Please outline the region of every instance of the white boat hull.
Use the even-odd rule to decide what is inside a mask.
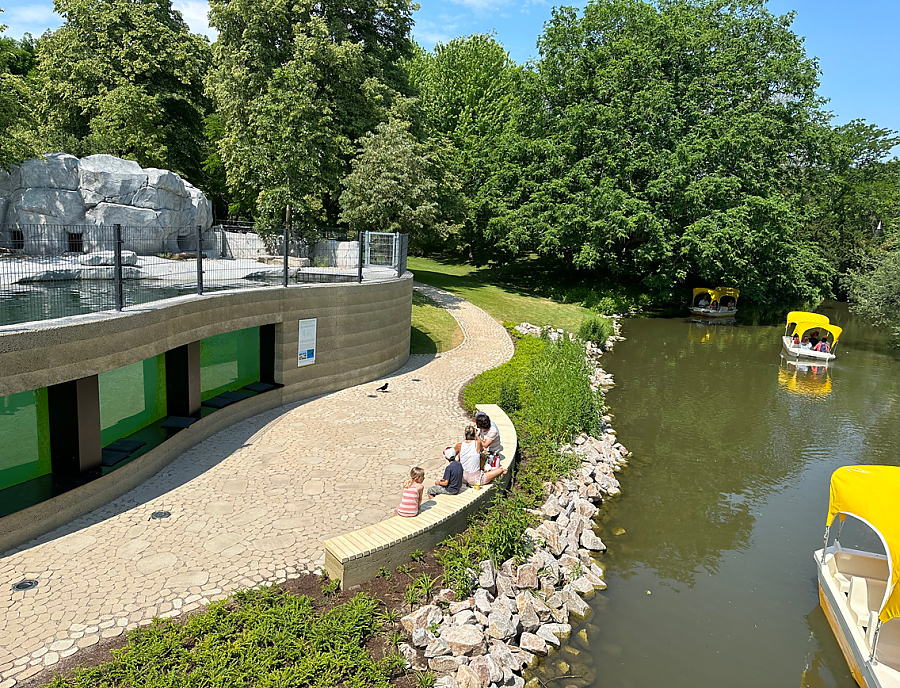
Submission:
[[[831,353],[826,353],[792,346],[792,338],[784,335],[782,338],[784,352],[789,356],[811,362],[827,362],[835,359],[835,355]]]
[[[694,307],[690,307],[691,314],[695,317],[715,319],[716,318],[734,318],[737,312],[737,309],[725,309],[713,310],[706,308]]]
[[[814,552],[819,591],[819,601],[834,635],[838,642],[852,675],[861,688],[897,688],[900,684],[900,672],[893,669],[877,661],[870,661],[871,652],[866,642],[863,629],[859,628],[851,619],[845,595],[837,588],[822,561],[822,549]],[[833,547],[829,547],[828,553],[833,553]]]

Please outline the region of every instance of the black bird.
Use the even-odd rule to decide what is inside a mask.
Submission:
[[[387,392],[388,387],[388,383],[387,382],[383,385],[379,387],[378,387],[376,391],[383,392]]]

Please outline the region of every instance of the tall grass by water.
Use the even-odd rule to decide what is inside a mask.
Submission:
[[[507,494],[497,494],[489,508],[471,523],[465,532],[446,541],[437,555],[445,570],[445,581],[460,595],[468,593],[470,585],[469,569],[477,568],[478,562],[489,559],[498,564],[510,558],[523,559],[529,553],[529,544],[523,536],[525,529],[537,523],[537,517],[526,511],[544,500],[544,482],[555,480],[577,468],[581,462],[575,455],[560,454],[559,447],[580,432],[592,433],[598,431],[603,406],[601,396],[590,387],[590,371],[585,361],[583,343],[565,338],[553,343],[546,338],[523,337],[518,340],[515,353],[511,360],[476,377],[466,388],[463,395],[464,405],[471,413],[477,404],[496,404],[505,410],[516,427],[519,439],[520,460],[511,489]]]

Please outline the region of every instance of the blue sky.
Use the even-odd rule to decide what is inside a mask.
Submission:
[[[822,72],[820,93],[831,101],[828,106],[835,114],[835,123],[841,123],[857,118],[900,131],[900,43],[896,39],[896,27],[900,22],[900,0],[769,0],[769,10],[779,14],[796,11],[794,31],[804,37],[807,53],[818,58]],[[544,22],[549,18],[553,4],[542,0],[419,0],[422,8],[416,13],[415,39],[427,48],[461,35],[493,32],[517,62],[536,56],[535,44]],[[0,0],[5,11],[0,20],[10,26],[6,34],[18,38],[27,30],[37,36],[48,28],[55,28],[61,23],[48,0]],[[181,11],[193,31],[213,35],[206,24],[206,0],[173,0],[173,5]],[[583,0],[572,4],[584,6]]]

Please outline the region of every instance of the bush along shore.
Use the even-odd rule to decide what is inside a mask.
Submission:
[[[620,493],[615,473],[626,463],[628,452],[617,440],[608,415],[603,414],[602,396],[613,384],[612,378],[598,365],[601,355],[620,339],[618,322],[605,319],[602,342],[584,341],[562,331],[523,324],[516,326],[517,351],[512,360],[475,378],[462,395],[470,412],[476,403],[498,403],[509,413],[520,432],[521,463],[508,495],[498,495],[491,507],[462,534],[444,544],[436,553],[445,568],[445,580],[455,591],[457,600],[425,605],[400,619],[408,641],[399,646],[409,668],[440,675],[435,685],[452,688],[540,688],[538,675],[529,676],[529,669],[554,650],[592,611],[583,598],[606,588],[603,566],[595,556],[607,549],[592,527],[600,502]],[[556,667],[566,675],[566,684],[579,687],[591,684],[593,672],[582,660],[578,674],[570,672],[568,661],[560,660]],[[567,647],[566,659],[582,654],[576,647]],[[577,638],[586,649],[587,634],[583,628]]]

